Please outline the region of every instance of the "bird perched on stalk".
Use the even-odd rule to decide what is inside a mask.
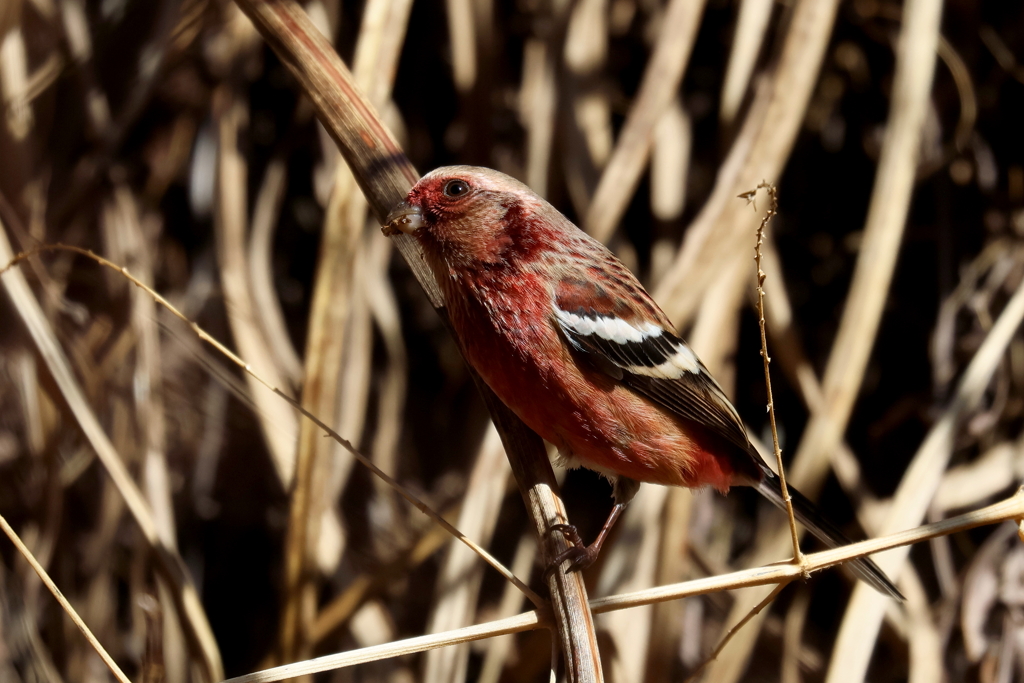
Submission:
[[[453,327],[466,359],[495,393],[523,422],[558,449],[562,464],[595,470],[611,480],[616,504],[595,541],[585,546],[572,526],[556,525],[572,545],[554,563],[569,562],[567,571],[582,569],[594,561],[609,531],[642,482],[693,488],[711,487],[726,494],[732,486],[752,486],[780,508],[785,508],[779,479],[751,445],[737,411],[693,351],[675,333],[670,321],[626,267],[603,245],[590,237],[522,183],[494,170],[464,166],[439,168],[423,177],[388,217],[385,234],[406,233],[416,237],[442,290]],[[850,542],[808,499],[789,487],[796,518],[831,548]],[[854,561],[854,573],[882,592],[901,598],[895,586],[869,558]]]

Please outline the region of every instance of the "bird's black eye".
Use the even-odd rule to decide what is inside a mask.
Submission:
[[[456,198],[466,195],[470,190],[470,186],[466,181],[459,179],[454,179],[449,181],[448,181],[444,187],[444,193],[447,197]]]

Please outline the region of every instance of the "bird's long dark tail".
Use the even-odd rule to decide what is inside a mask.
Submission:
[[[792,502],[795,518],[824,544],[831,548],[853,543],[850,539],[832,523],[826,519],[812,502],[791,486],[787,486]],[[856,575],[880,592],[902,601],[904,597],[889,578],[870,558],[865,557],[851,561],[848,565]],[[757,488],[759,492],[785,512],[786,505],[782,495],[780,478],[766,466],[761,466],[765,474]]]

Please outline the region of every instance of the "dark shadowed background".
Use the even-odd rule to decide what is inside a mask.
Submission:
[[[290,75],[234,5],[220,0],[0,0],[0,219],[13,253],[56,241],[83,247],[124,265],[292,395],[301,396],[311,355],[327,359],[332,412],[321,416],[410,488],[544,591],[521,499],[488,432],[487,414],[455,346],[404,263],[392,254]],[[60,251],[19,266],[93,413],[147,498],[163,537],[172,540],[195,582],[228,677],[293,660],[509,616],[527,608],[494,572],[452,554],[445,534],[319,435],[303,447],[292,407],[259,389],[121,278],[82,257]],[[828,475],[816,497],[827,514],[857,539],[876,532],[913,456],[954,392],[957,380],[1024,276],[1024,8],[1018,1],[945,2],[934,79],[921,133],[915,182],[895,269],[845,434],[846,475]],[[658,36],[686,40],[662,0],[370,0],[315,0],[307,5],[421,172],[452,163],[492,166],[529,183],[569,217],[588,228],[587,211],[635,109]],[[202,681],[207,670],[170,596],[174,589],[81,428],[71,397],[53,378],[8,289],[0,303],[0,508],[132,680]],[[829,361],[858,259],[892,105],[896,46],[905,8],[895,1],[840,1],[808,105],[793,102],[799,129],[791,152],[778,158],[779,213],[769,227],[768,301],[789,300],[792,322],[785,336],[769,329],[782,450],[790,457],[800,443],[812,404],[799,373],[822,375]],[[668,273],[751,116],[757,87],[773,78],[796,8],[810,2],[706,1],[679,84],[671,81],[640,141],[637,179],[599,190],[621,196],[609,244],[653,292]],[[915,633],[933,633],[928,658],[948,681],[1024,681],[1024,550],[1002,529],[987,528],[918,546],[911,552],[919,620],[895,606],[878,632],[869,681],[932,680],[911,653]],[[749,567],[765,528],[781,520],[750,492],[681,494],[645,493],[587,578],[593,596]],[[1024,474],[1024,335],[1015,336],[979,408],[962,422],[927,522],[1009,495]],[[849,576],[834,570],[787,588],[748,633],[749,644],[726,654],[736,673],[712,670],[706,681],[824,681],[852,586]],[[108,680],[102,664],[6,540],[0,543],[0,682]],[[707,292],[737,284],[737,295],[684,311],[676,321],[725,386],[754,435],[770,442],[754,299],[752,231],[742,254],[719,255]],[[731,624],[732,595],[718,594],[598,623],[608,681],[679,681],[698,667]],[[432,654],[404,657],[319,676],[331,681],[547,681],[550,638],[540,631]],[[611,505],[610,487],[592,472],[568,472],[562,488],[572,519],[590,539]],[[290,518],[296,448],[317,454],[311,517]],[[340,235],[340,270],[320,309],[313,301],[324,230]],[[300,561],[312,591],[296,597],[282,590],[288,560]],[[312,348],[306,336],[313,316],[333,316],[332,338]],[[286,542],[298,523],[312,536],[305,549]],[[740,36],[738,26],[760,6],[766,19]],[[750,47],[749,71],[740,70],[741,46]]]

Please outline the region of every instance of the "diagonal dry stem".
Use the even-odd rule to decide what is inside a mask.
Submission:
[[[770,0],[740,0],[736,21],[736,25],[721,93],[720,120],[727,125],[732,123],[738,113],[749,86],[756,62],[767,34],[774,3]]]
[[[662,27],[654,51],[646,68],[640,88],[609,160],[603,171],[582,226],[597,239],[606,243],[622,217],[639,182],[650,153],[652,130],[675,96],[689,60],[706,0],[673,0],[667,6]]]
[[[277,361],[260,328],[246,254],[245,241],[249,222],[247,214],[247,163],[239,146],[248,114],[246,102],[229,86],[222,86],[214,95],[214,114],[217,143],[216,190],[217,195],[214,219],[221,286],[224,293],[227,315],[235,345],[273,386],[286,386]],[[285,490],[290,490],[295,476],[295,447],[299,424],[294,411],[280,409],[274,396],[258,383],[248,377],[248,384],[263,436],[280,483]]]
[[[343,390],[369,376],[371,344],[358,344],[369,336],[369,323],[360,283],[365,289],[365,271],[359,257],[365,250],[364,240],[374,238],[365,231],[367,207],[348,165],[335,163],[333,183],[326,209],[308,320],[303,369],[302,405],[311,413],[332,416],[330,421],[340,429],[360,421],[366,414],[367,391],[344,394]],[[317,426],[305,421],[299,428],[296,484],[292,491],[286,547],[285,593],[280,632],[280,652],[285,662],[308,657],[312,647],[311,630],[316,618],[316,597],[320,589],[319,544],[327,531],[339,538],[338,546],[344,547],[344,528],[339,522],[325,529],[323,522],[336,517],[335,505],[351,473],[351,460],[322,437]],[[375,108],[383,110],[391,93],[398,56],[407,27],[410,3],[373,0],[365,5],[353,61],[353,78]],[[328,562],[338,562],[336,551]],[[348,433],[361,433],[359,427]]]
[[[381,222],[394,205],[403,198],[419,176],[370,103],[360,91],[343,62],[295,1],[291,0],[235,0],[296,79],[312,103],[321,122],[338,145],[377,220]],[[552,469],[539,438],[529,430],[474,376],[501,436],[518,483],[539,534],[548,541],[547,531],[553,524],[566,522]],[[587,608],[586,591],[581,575],[553,572],[548,582],[569,681],[602,680],[592,616]],[[392,238],[433,305],[447,324],[442,296],[414,238],[400,234]],[[556,554],[561,548],[545,549]]]
[[[684,326],[699,306],[710,283],[717,279],[727,262],[740,257],[756,224],[746,207],[735,201],[735,197],[766,179],[779,178],[785,166],[801,126],[824,57],[838,5],[838,0],[801,0],[794,5],[774,74],[761,83],[728,156],[720,166],[712,193],[688,229],[675,261],[657,287],[655,299],[664,303],[665,311],[677,325]]]
[[[323,430],[377,476],[386,482],[415,507],[433,519],[450,533],[468,546],[507,579],[518,587],[536,606],[543,606],[546,602],[507,569],[484,549],[463,534],[406,488],[380,469],[368,458],[316,416],[303,408],[296,401],[281,390],[267,382],[252,369],[250,365],[192,321],[188,320],[179,310],[158,293],[132,275],[128,270],[88,250],[76,246],[55,244],[42,246],[27,252],[23,252],[10,259],[0,270],[0,276],[14,266],[40,253],[55,251],[69,251],[90,258],[100,265],[118,272],[133,284],[147,292],[161,306],[188,325],[199,338],[208,343],[261,385],[293,405],[302,414]],[[155,527],[151,520],[149,524]]]

